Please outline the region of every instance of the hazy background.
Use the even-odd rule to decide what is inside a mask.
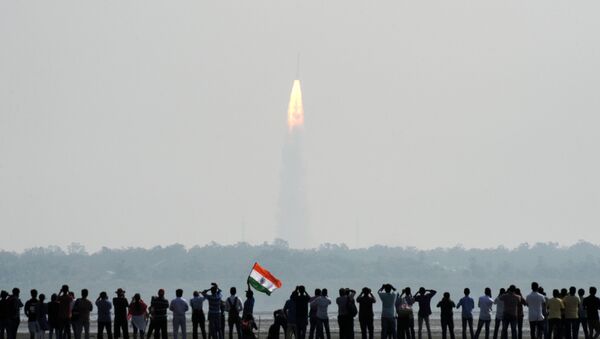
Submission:
[[[300,51],[305,113],[304,153],[312,243],[345,242],[351,247],[375,244],[410,245],[425,248],[462,244],[467,247],[514,246],[522,242],[555,241],[565,244],[600,237],[600,162],[598,158],[600,110],[600,4],[596,1],[396,1],[319,0],[91,1],[30,1],[0,0],[0,249],[13,250],[48,244],[64,246],[76,240],[93,252],[101,247],[149,246],[179,243],[189,246],[215,241],[223,243],[271,241],[275,234],[282,147],[285,139],[287,101],[296,70],[296,55]]]

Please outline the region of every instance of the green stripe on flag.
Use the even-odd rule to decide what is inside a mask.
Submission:
[[[255,289],[260,292],[265,293],[268,295],[272,294],[271,293],[268,289],[263,286],[257,281],[254,279],[250,277],[248,277],[248,284],[249,284]]]

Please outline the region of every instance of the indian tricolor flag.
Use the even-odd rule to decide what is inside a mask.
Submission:
[[[281,287],[282,285],[281,281],[274,277],[272,274],[257,263],[255,263],[250,274],[248,278],[248,284],[258,291],[265,293],[269,295],[276,289]]]

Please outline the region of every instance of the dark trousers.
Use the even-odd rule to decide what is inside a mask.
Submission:
[[[447,337],[447,333],[449,330],[450,337],[451,339],[455,339],[454,330],[454,325],[453,318],[449,318],[443,317],[441,318],[442,334],[442,339],[446,339]]]
[[[89,319],[80,319],[78,320],[73,322],[74,334],[75,339],[81,339],[81,335],[83,331],[84,334],[84,339],[89,339],[90,337],[90,323]]]
[[[312,315],[309,318],[309,322],[310,326],[309,331],[309,339],[314,339],[316,330],[317,328],[317,320],[316,316]]]
[[[106,330],[108,339],[113,339],[113,336],[111,326],[111,322],[98,322],[97,325],[97,338],[99,339],[103,339],[103,334],[105,328]]]
[[[115,318],[114,321],[114,337],[116,338],[120,338],[121,336],[121,331],[122,329],[124,339],[129,339],[128,326],[128,322],[126,318],[124,319]]]
[[[296,322],[297,328],[297,338],[300,339],[305,339],[306,337],[307,326],[308,326],[306,317],[301,319],[297,319],[297,324]]]
[[[194,339],[198,339],[198,328],[199,326],[201,331],[202,337],[203,339],[207,339],[206,337],[205,320],[205,316],[203,312],[194,310],[192,313],[192,338]]]
[[[508,337],[508,328],[510,325],[511,331],[511,338],[514,339],[518,339],[518,335],[517,326],[518,321],[516,317],[508,315],[509,314],[505,314],[503,315],[502,326],[502,339],[507,339]]]
[[[221,321],[221,315],[219,314],[210,314],[210,312],[208,316],[209,326],[209,338],[214,339],[223,339],[222,333],[221,330],[222,326]]]
[[[7,322],[7,326],[6,331],[7,329],[7,335],[8,339],[15,339],[17,338],[17,334],[18,328],[20,324],[20,319],[18,318],[10,318],[6,320]]]
[[[470,335],[470,339],[474,337],[473,324],[473,318],[467,318],[463,317],[462,320],[462,337],[463,339],[467,339],[467,327],[468,325]]]
[[[339,334],[339,338],[342,339],[352,339],[354,335],[353,330],[353,319],[351,316],[347,315],[340,315],[339,317],[338,315]]]
[[[0,319],[0,339],[4,339],[8,337],[9,324],[9,320],[7,319]],[[5,334],[6,332],[6,336],[5,338]]]
[[[64,320],[59,320],[59,325],[57,334],[57,338],[60,339],[71,339],[71,324],[69,320],[66,320],[62,319]]]
[[[382,335],[382,339],[393,338],[393,339],[397,339],[396,323],[394,319],[394,318],[381,317],[381,321]]]
[[[325,337],[328,339],[331,339],[331,333],[330,329],[329,318],[325,319],[322,320],[324,321],[322,321],[325,333]]]
[[[477,339],[479,338],[482,328],[485,326],[485,339],[489,339],[490,326],[491,320],[485,320],[479,319],[478,322],[476,333],[475,332],[474,338]]]
[[[167,321],[166,317],[163,319],[156,319],[152,322],[154,322],[154,339],[160,339],[160,338],[164,339],[168,339]]]
[[[148,329],[146,333],[146,338],[149,339],[152,337],[154,331],[155,323],[153,319],[150,319],[149,326],[148,324]],[[143,339],[145,338],[140,338]]]
[[[517,322],[517,335],[518,339],[522,339],[523,320],[525,318],[521,317],[518,317]]]
[[[229,339],[233,339],[233,329],[235,328],[237,335],[238,339],[241,339],[241,331],[240,320],[239,315],[235,315],[231,316],[231,314],[228,319]]]
[[[359,317],[359,322],[361,331],[361,335],[362,339],[373,339],[374,335],[374,322],[373,317]]]
[[[327,317],[326,319],[316,318],[316,338],[321,339],[328,338],[326,339],[331,339],[331,336],[329,324],[329,320]]]
[[[499,330],[503,327],[503,323],[502,319],[500,319],[496,318],[494,322],[494,332],[493,339],[497,339],[498,337]]]
[[[579,320],[577,319],[565,319],[564,322],[565,326],[565,330],[564,331],[567,339],[576,339],[578,338],[579,326]]]
[[[414,319],[410,317],[406,316],[399,316],[397,319],[397,336],[401,339],[414,339]]]
[[[579,326],[580,324],[582,328],[584,333],[584,339],[589,339],[589,335],[587,323],[587,318],[580,318],[578,322],[578,327],[577,331],[579,334]]]
[[[560,338],[561,336],[561,326],[562,320],[560,319],[554,318],[556,319],[549,319],[548,333],[548,337],[549,339],[556,338]]]
[[[545,321],[542,320],[538,321],[530,321],[530,335],[531,339],[541,339],[545,336],[544,329],[544,322]]]

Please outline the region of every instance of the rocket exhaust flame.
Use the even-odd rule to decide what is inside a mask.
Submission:
[[[304,114],[300,81],[298,80],[294,80],[292,90],[290,95],[290,99],[288,109],[288,127],[290,132],[297,128],[301,128],[304,123]]]

